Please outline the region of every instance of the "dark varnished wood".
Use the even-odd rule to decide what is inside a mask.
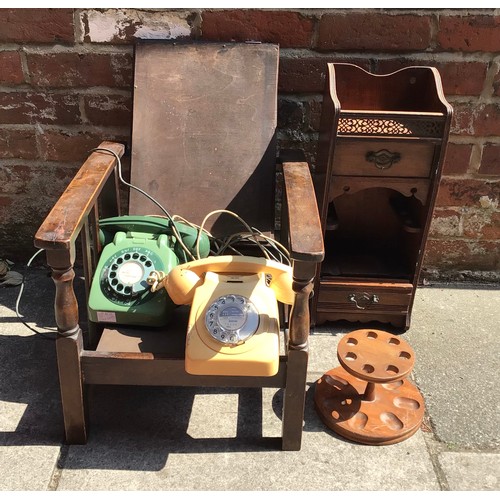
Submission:
[[[303,214],[317,214],[316,199],[310,195],[314,190],[308,164],[303,162],[284,162],[283,167],[283,173],[286,204],[288,211],[288,219],[290,252],[292,259],[322,261],[324,254],[323,240],[321,236],[321,225],[319,217],[307,218]]]
[[[304,414],[306,381],[309,352],[306,346],[302,348],[290,350],[288,354],[287,373],[283,402],[282,431],[282,449],[290,451],[300,450],[301,446]]]
[[[75,273],[72,267],[64,269],[60,269],[52,267],[52,278],[55,284],[56,289],[54,310],[55,308],[55,318],[59,334],[63,336],[68,336],[74,334],[79,330],[78,319],[78,304],[73,285]]]
[[[389,140],[381,138],[373,139],[339,139],[336,149],[335,170],[336,175],[374,177],[372,176],[395,177],[424,178],[429,177],[434,153],[434,145],[429,142],[401,140]],[[393,163],[388,160],[386,165],[381,164],[377,167],[376,154],[383,154],[387,157],[393,155]]]
[[[74,243],[90,211],[94,208],[97,198],[116,165],[115,157],[109,153],[101,152],[94,152],[88,158],[74,178],[70,183],[35,235],[35,247],[48,249],[69,249]],[[110,149],[120,156],[124,154],[124,147],[121,143],[101,142],[100,147]]]
[[[93,275],[96,263],[93,257],[91,247],[91,240],[90,236],[89,225],[87,220],[84,225],[80,234],[81,243],[82,251],[82,261],[84,273],[86,299],[88,303],[90,289],[90,285]]]
[[[220,376],[209,376],[191,375],[185,372],[184,365],[184,358],[166,358],[154,353],[103,353],[92,351],[84,351],[81,356],[82,362],[82,369],[86,384],[160,386],[224,387],[274,387],[278,388],[285,387],[285,376],[287,369],[286,361],[281,361],[278,373],[272,377]]]
[[[449,133],[452,111],[443,94],[439,73],[432,67],[408,67],[387,75],[374,75],[355,65],[331,63],[328,68],[322,112],[318,159],[315,174],[315,184],[325,243],[325,256],[315,280],[316,293],[313,302],[313,324],[343,319],[350,321],[385,321],[408,329],[432,214]],[[362,307],[346,303],[345,294],[363,299],[367,287],[377,279],[381,300]],[[402,288],[395,285],[402,282],[407,285]]]
[[[88,435],[85,407],[85,387],[94,384],[161,385],[235,387],[272,387],[285,388],[282,443],[283,449],[297,450],[301,447],[310,318],[309,305],[317,265],[324,256],[321,227],[308,165],[299,157],[288,157],[283,166],[285,199],[276,201],[274,183],[276,172],[275,143],[278,47],[264,44],[198,44],[176,45],[167,41],[153,44],[140,44],[136,53],[136,62],[132,162],[132,181],[163,202],[168,209],[196,223],[211,209],[227,209],[235,211],[252,225],[269,234],[273,233],[275,217],[274,208],[281,203],[283,243],[290,248],[293,265],[293,286],[296,296],[295,304],[282,310],[283,321],[289,330],[278,372],[274,377],[209,377],[188,375],[184,369],[184,345],[187,317],[180,307],[175,319],[164,331],[131,329],[89,323],[85,331],[93,335],[83,337],[79,324],[79,306],[73,288],[76,240],[80,234],[87,291],[101,250],[98,238],[99,218],[121,213],[115,157],[107,153],[92,152],[35,235],[35,246],[46,249],[48,265],[52,268],[56,291],[55,312],[58,329],[57,349],[66,439],[67,443],[84,443]],[[134,193],[130,199],[132,212],[146,214],[158,211]],[[211,220],[212,230],[229,231],[226,218]],[[124,145],[104,141],[100,146],[124,155]]]
[[[295,301],[291,308],[289,328],[289,349],[301,349],[307,347],[310,325],[309,301],[313,288],[313,281],[316,267],[310,264],[296,261],[293,266],[293,289],[295,293]],[[304,274],[307,278],[303,278]]]
[[[72,444],[85,444],[87,440],[88,435],[86,402],[84,396],[85,389],[81,365],[81,355],[83,348],[82,332],[79,328],[72,336],[58,336],[56,343],[56,350],[57,354],[61,396],[65,429],[66,442]]]
[[[142,42],[137,45],[134,87],[134,112],[131,182],[152,195],[173,214],[178,214],[198,225],[210,211],[226,208],[238,214],[249,224],[267,233],[274,229],[273,204],[276,152],[278,46],[270,44],[199,43],[181,44],[164,44]],[[207,221],[206,228],[216,234],[225,234],[242,230],[242,226],[233,218],[226,215],[215,215]],[[130,214],[161,213],[158,208],[136,192],[130,192]]]
[[[417,114],[421,116],[429,113],[445,115],[451,110],[443,95],[440,77],[436,69],[426,66],[414,66],[407,67],[390,74],[382,75],[371,73],[356,65],[350,64],[337,63],[330,71],[332,88],[336,88],[337,102],[341,103],[342,109],[348,112],[354,110],[358,115],[360,111],[374,111],[378,116],[381,112],[390,113],[399,112]],[[364,92],[359,92],[361,83]]]

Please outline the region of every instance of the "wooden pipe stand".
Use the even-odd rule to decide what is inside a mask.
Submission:
[[[338,344],[337,355],[341,366],[328,371],[316,382],[314,401],[317,412],[325,424],[336,433],[349,440],[369,445],[386,445],[401,442],[415,433],[421,425],[424,412],[424,400],[418,389],[406,378],[410,373],[414,364],[414,352],[407,342],[396,336],[380,330],[363,329],[347,334]]]

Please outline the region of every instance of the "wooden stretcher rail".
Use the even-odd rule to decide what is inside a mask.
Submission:
[[[177,386],[212,387],[273,387],[278,388],[285,387],[286,373],[286,359],[281,356],[278,374],[271,377],[203,376],[186,374],[184,359],[161,358],[150,353],[103,353],[91,351],[83,351],[81,355],[83,378],[86,384],[122,385]]]

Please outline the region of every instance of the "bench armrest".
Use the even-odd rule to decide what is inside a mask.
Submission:
[[[40,227],[35,236],[34,243],[35,247],[47,250],[70,250],[74,243],[86,219],[96,202],[99,195],[116,165],[116,159],[112,153],[96,151],[92,152],[52,209]],[[120,157],[124,154],[125,148],[124,144],[109,142],[102,142],[98,147],[112,150]]]
[[[320,219],[312,180],[308,164],[304,162],[295,162],[283,161],[283,172],[285,196],[287,223],[287,228],[289,239],[290,254],[292,259],[310,262],[321,262],[324,257],[324,247]]]

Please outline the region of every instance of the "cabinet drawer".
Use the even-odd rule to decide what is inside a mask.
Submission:
[[[434,153],[434,146],[431,142],[374,140],[339,140],[335,147],[333,165],[333,174],[338,175],[376,176],[393,177],[429,177]]]
[[[411,299],[413,289],[413,285],[408,283],[366,283],[344,281],[334,282],[328,282],[322,281],[320,285],[317,310],[323,312],[350,311],[359,313],[382,312],[399,314],[403,314],[408,311]]]

